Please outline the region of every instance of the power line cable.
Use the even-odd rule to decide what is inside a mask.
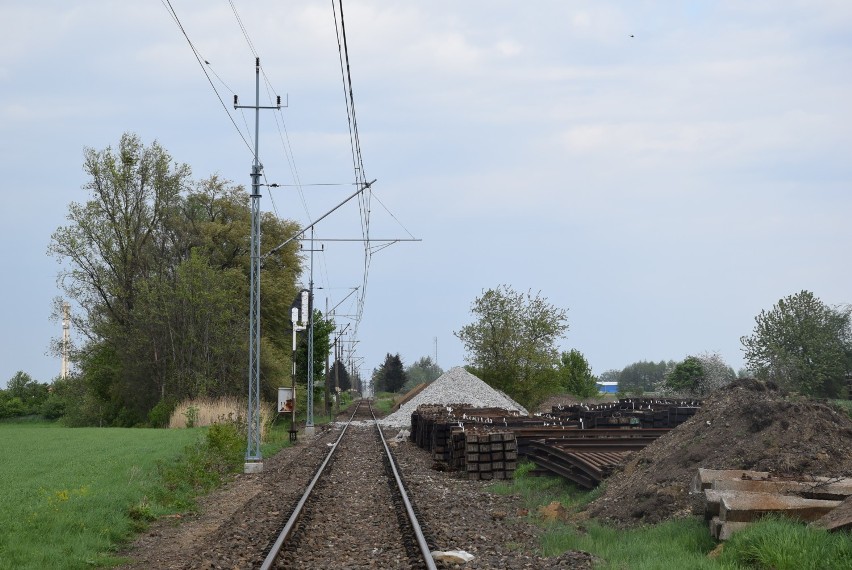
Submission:
[[[220,102],[228,117],[249,151],[253,156],[253,149],[235,121],[228,108],[212,80],[205,67],[206,60],[202,57],[197,49],[189,37],[186,31],[169,0],[160,0],[165,7],[187,41],[198,63]]]

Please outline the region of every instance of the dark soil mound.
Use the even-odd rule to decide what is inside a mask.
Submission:
[[[589,506],[588,514],[619,526],[652,523],[702,512],[701,496],[688,495],[689,483],[699,467],[714,469],[742,469],[768,471],[780,476],[852,476],[852,418],[830,405],[785,394],[773,384],[750,380],[739,380],[706,398],[702,408],[694,417],[633,456],[623,468],[607,480],[603,494]]]

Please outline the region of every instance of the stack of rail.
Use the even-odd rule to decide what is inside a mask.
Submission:
[[[582,404],[567,406],[554,406],[547,416],[556,420],[578,422],[583,429],[630,426],[644,428],[674,428],[692,417],[701,406],[701,400],[691,400],[664,398],[624,398],[615,402],[592,405]]]
[[[671,429],[693,416],[700,405],[698,400],[646,399],[623,399],[611,404],[554,407],[551,413],[533,417],[523,417],[499,408],[475,408],[464,404],[420,406],[412,415],[411,439],[420,447],[431,452],[434,460],[451,470],[465,471],[471,479],[489,479],[511,477],[518,456],[526,457],[537,464],[536,473],[550,473],[564,477],[585,488],[593,488],[626,461],[631,452],[640,450]],[[486,433],[490,439],[481,439]]]

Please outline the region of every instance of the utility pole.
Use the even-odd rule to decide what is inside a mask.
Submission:
[[[307,370],[307,403],[305,433],[306,436],[311,436],[315,434],[314,417],[314,323],[313,294],[314,284],[313,280],[314,262],[314,228],[311,227],[310,269],[309,288],[308,327]]]
[[[324,394],[325,392],[324,411],[325,415],[329,415],[330,411],[331,386],[331,373],[329,365],[330,351],[326,351],[326,364],[325,387]],[[324,316],[324,320],[327,322],[329,318],[328,302],[328,298],[326,295],[326,303]]]
[[[260,244],[260,178],[263,167],[259,160],[259,110],[264,109],[281,109],[280,96],[277,96],[277,106],[260,106],[259,76],[260,72],[259,56],[256,60],[256,91],[255,106],[242,106],[238,104],[238,96],[234,94],[234,109],[246,108],[255,110],[255,127],[254,156],[251,174],[252,185],[251,202],[251,242],[249,348],[248,410],[247,447],[244,468],[244,473],[260,473],[263,468],[261,449],[260,427],[261,423],[260,412],[260,273],[261,267]]]

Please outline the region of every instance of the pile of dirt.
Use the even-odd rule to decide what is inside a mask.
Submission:
[[[688,494],[690,482],[699,467],[713,469],[737,469],[767,471],[780,476],[793,476],[800,479],[810,476],[852,477],[852,421],[847,414],[830,405],[787,394],[772,384],[744,378],[712,394],[694,417],[633,456],[625,466],[605,482],[605,491],[588,508],[589,515],[619,526],[650,524],[703,512],[702,496]]]

